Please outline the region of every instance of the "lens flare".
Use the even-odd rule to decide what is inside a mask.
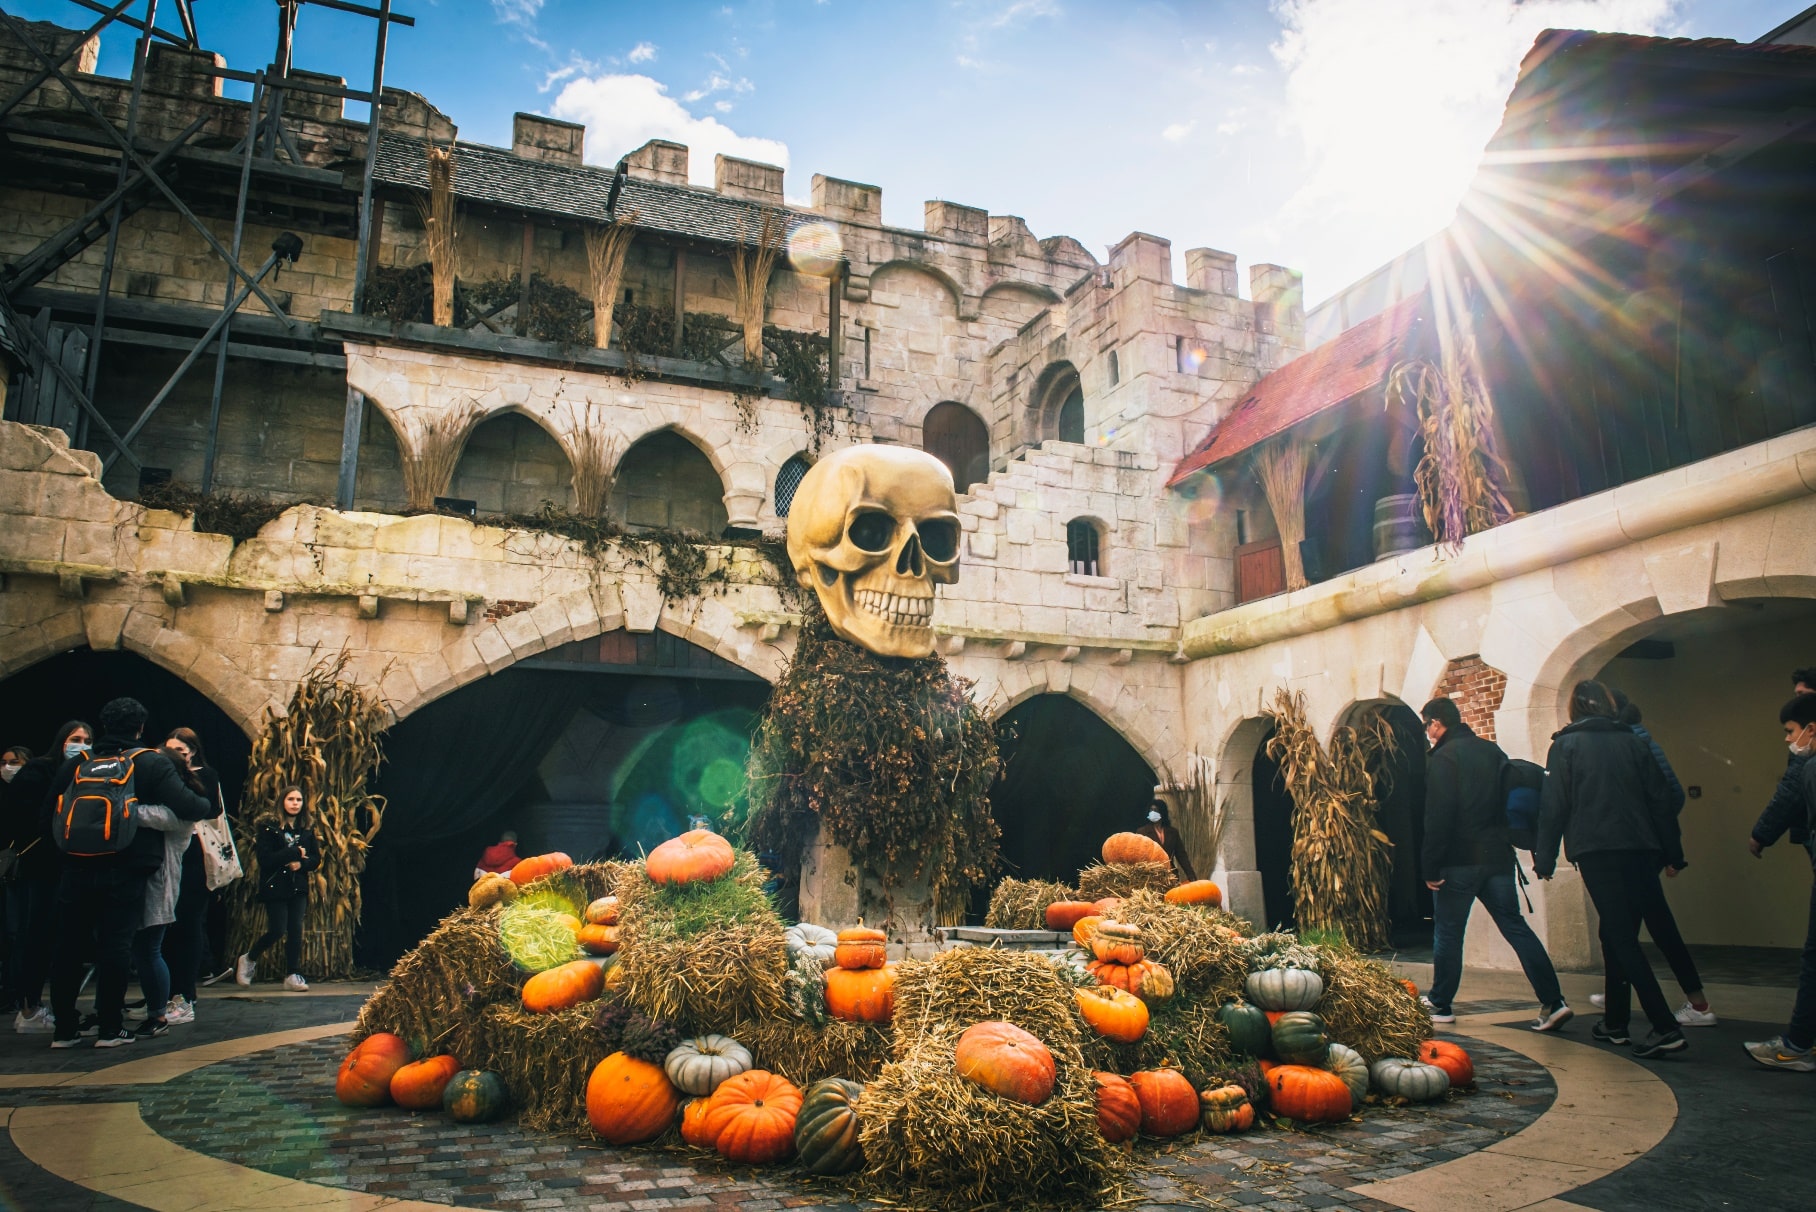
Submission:
[[[1190,527],[1209,524],[1223,504],[1224,488],[1216,473],[1207,472],[1189,477],[1179,485],[1167,498],[1167,507],[1183,517]]]
[[[796,272],[817,277],[830,277],[836,272],[844,257],[841,236],[832,225],[821,222],[812,222],[801,226],[788,236],[786,243],[786,254],[790,264]]]

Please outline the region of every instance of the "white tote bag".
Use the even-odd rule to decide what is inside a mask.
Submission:
[[[223,814],[213,819],[196,822],[195,829],[202,846],[206,885],[210,891],[218,890],[242,876],[243,871],[233,836],[231,825],[223,809]]]

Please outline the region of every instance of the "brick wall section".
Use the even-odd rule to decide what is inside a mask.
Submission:
[[[1450,660],[1437,693],[1455,700],[1462,718],[1479,736],[1491,740],[1496,739],[1495,716],[1506,692],[1507,678],[1504,673],[1484,663],[1479,655],[1471,655]]]

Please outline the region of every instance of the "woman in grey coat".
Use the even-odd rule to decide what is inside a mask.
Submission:
[[[176,907],[181,887],[183,857],[195,835],[195,823],[179,819],[164,806],[140,804],[140,827],[158,830],[163,834],[162,860],[148,880],[141,924],[133,940],[133,959],[145,1001],[146,1020],[135,1034],[140,1039],[152,1039],[168,1034],[169,1025],[166,1014],[170,996],[170,972],[162,952],[165,931],[176,921]],[[194,785],[196,779],[185,763],[178,763],[179,770]],[[213,816],[220,816],[220,800],[216,798]]]

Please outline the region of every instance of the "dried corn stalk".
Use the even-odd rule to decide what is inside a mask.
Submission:
[[[1391,841],[1379,827],[1375,781],[1370,772],[1375,756],[1393,747],[1392,733],[1379,713],[1367,713],[1359,725],[1338,727],[1326,752],[1306,719],[1304,695],[1279,690],[1267,713],[1276,730],[1267,743],[1267,756],[1279,764],[1281,780],[1294,801],[1291,873],[1299,930],[1338,932],[1359,951],[1383,950],[1388,944],[1387,887]]]
[[[1164,769],[1160,792],[1168,798],[1172,806],[1171,819],[1200,873],[1209,876],[1218,861],[1230,811],[1229,799],[1217,799],[1214,763],[1195,749],[1187,756],[1180,770]]]
[[[466,442],[482,411],[471,398],[461,397],[414,426],[410,443],[400,443],[400,457],[407,502],[410,508],[425,511],[433,508],[434,499],[447,493]]]
[[[1309,583],[1304,571],[1300,545],[1305,537],[1305,484],[1307,473],[1307,454],[1304,444],[1289,435],[1283,435],[1260,446],[1256,451],[1255,464],[1278,529],[1286,577],[1286,586],[1289,591],[1305,588]]]
[[[600,518],[605,516],[621,451],[619,441],[595,426],[589,425],[576,430],[567,442],[572,468],[572,483],[576,513],[585,517]]]
[[[584,231],[593,309],[595,347],[603,349],[610,345],[615,302],[633,232],[633,225],[637,217],[634,211],[605,225],[589,225]]]
[[[783,243],[784,226],[779,212],[766,208],[761,211],[761,227],[754,244],[742,244],[731,252],[730,261],[735,287],[737,317],[743,328],[745,365],[753,369],[760,367],[763,355],[762,336],[768,285],[775,261]]]
[[[311,875],[304,932],[303,967],[308,976],[330,979],[354,974],[353,944],[361,915],[360,879],[372,840],[382,824],[384,800],[367,792],[368,782],[382,760],[381,735],[386,723],[386,708],[378,696],[346,679],[347,653],[312,665],[297,686],[284,716],[267,709],[266,727],[252,747],[241,818],[234,828],[246,874],[228,888],[231,955],[244,954],[265,929],[265,911],[256,898],[260,879],[254,844],[260,818],[274,814],[282,790],[293,785],[303,787],[322,863]],[[282,948],[273,946],[261,959],[266,976],[281,976]]]
[[[416,195],[415,200],[423,225],[432,273],[432,295],[433,321],[437,326],[452,326],[454,322],[454,290],[457,271],[455,205],[452,149],[430,146],[426,152],[430,187],[427,197]]]

